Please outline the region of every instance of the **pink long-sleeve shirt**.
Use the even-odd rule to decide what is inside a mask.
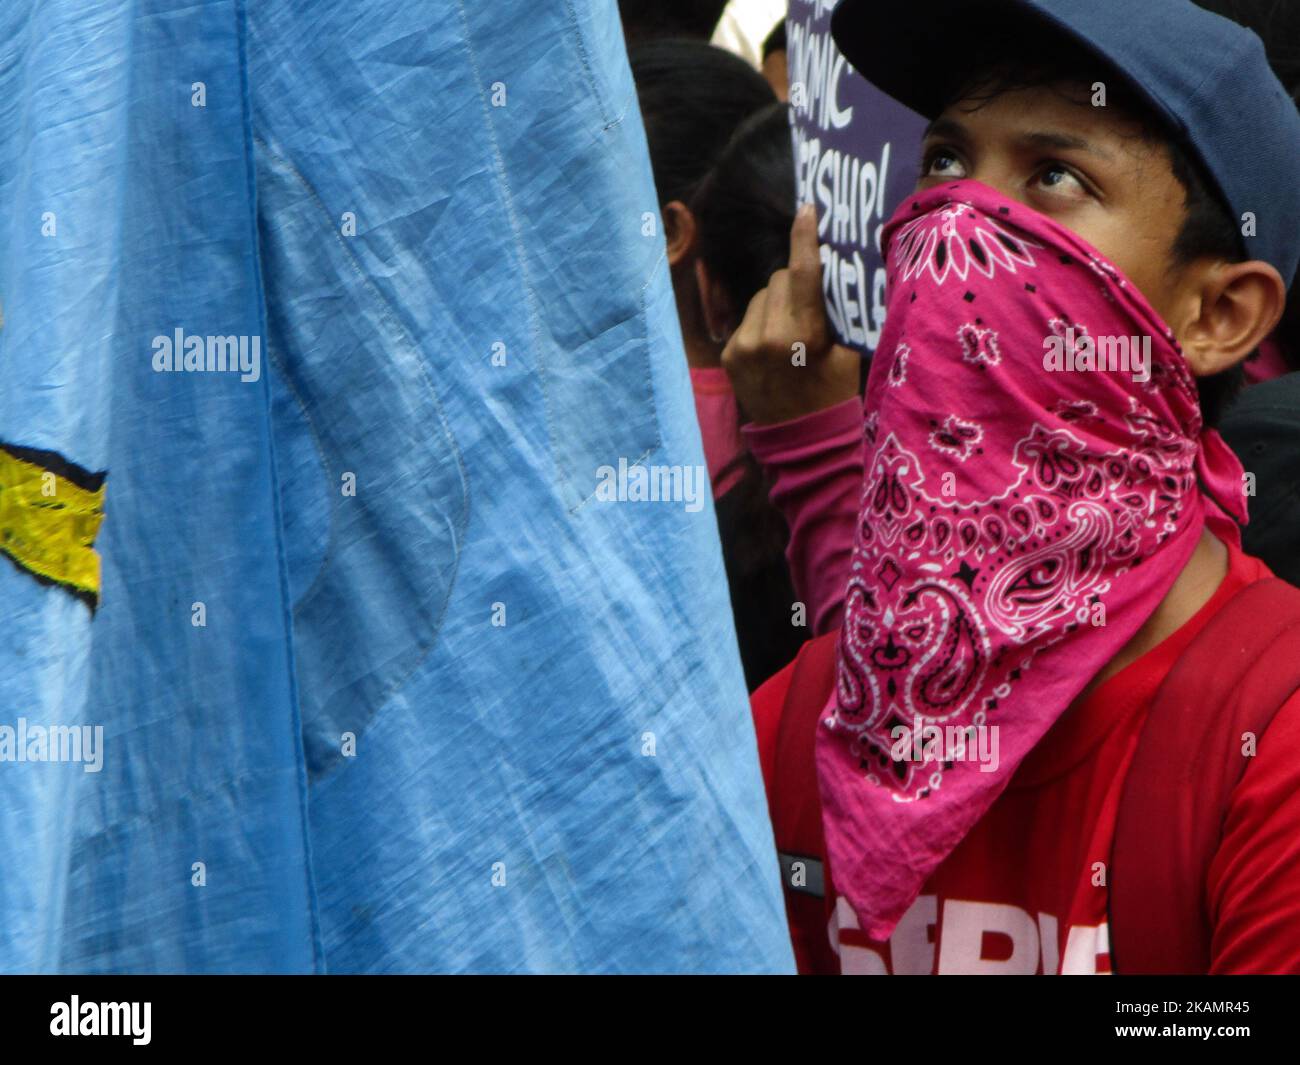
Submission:
[[[863,405],[860,396],[834,406],[787,422],[770,425],[745,425],[741,431],[747,446],[772,480],[771,499],[785,518],[790,530],[787,558],[794,588],[806,606],[814,636],[830,631],[840,624],[863,482]]]

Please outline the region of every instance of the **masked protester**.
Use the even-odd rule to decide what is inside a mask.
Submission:
[[[838,46],[864,76],[931,119],[917,192],[900,206],[883,233],[889,309],[853,444],[843,434],[856,402],[813,387],[792,407],[773,353],[789,346],[771,305],[723,353],[739,397],[759,422],[749,442],[774,477],[792,527],[791,558],[843,558],[838,599],[820,614],[841,622],[754,696],[755,717],[800,970],[894,973],[1300,972],[1300,765],[1291,754],[1300,726],[1300,595],[1239,548],[1249,479],[1212,426],[1240,376],[1237,368],[1277,326],[1300,255],[1300,183],[1290,175],[1300,154],[1300,120],[1251,33],[1181,0],[1080,5],[1051,0],[936,5],[935,12],[845,0],[832,23]],[[859,481],[851,524],[824,513],[851,452]],[[823,443],[822,459],[789,446],[802,430]],[[836,546],[800,547],[820,530],[840,537]]]

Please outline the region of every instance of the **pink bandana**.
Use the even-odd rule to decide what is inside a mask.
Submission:
[[[1240,542],[1237,527],[1209,503],[1201,488],[1245,522],[1241,465],[1214,431],[1203,430],[1195,384],[1171,332],[1132,284],[1083,240],[1050,219],[974,181],[928,190],[903,204],[884,231],[889,291],[887,321],[868,380],[864,487],[839,650],[838,690],[817,737],[817,759],[831,876],[872,938],[886,940],[931,874],[1002,792],[1017,766],[1092,678],[1148,620],[1192,554],[1208,517],[1219,536]]]

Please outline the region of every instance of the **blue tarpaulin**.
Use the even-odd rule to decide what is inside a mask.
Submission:
[[[711,504],[598,499],[598,469],[703,465],[650,171],[614,0],[427,0],[9,0],[0,10],[0,442],[35,465],[105,473],[97,610],[13,552],[0,566],[0,727],[102,729],[101,763],[0,757],[0,972],[789,971],[792,967],[778,876]],[[22,520],[16,494],[0,492],[0,522]]]

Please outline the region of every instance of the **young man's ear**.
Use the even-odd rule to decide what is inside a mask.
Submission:
[[[703,259],[697,258],[694,263],[695,279],[706,330],[713,342],[721,344],[727,341],[733,329],[734,317],[731,302],[724,288],[710,273]]]
[[[661,211],[665,232],[668,260],[670,267],[675,267],[684,262],[694,253],[697,237],[696,219],[687,205],[681,201],[675,200],[663,205]]]
[[[1199,268],[1185,329],[1178,331],[1184,354],[1194,375],[1199,377],[1214,375],[1239,363],[1259,346],[1277,326],[1285,307],[1286,287],[1277,269],[1263,260],[1237,263],[1213,262]]]

